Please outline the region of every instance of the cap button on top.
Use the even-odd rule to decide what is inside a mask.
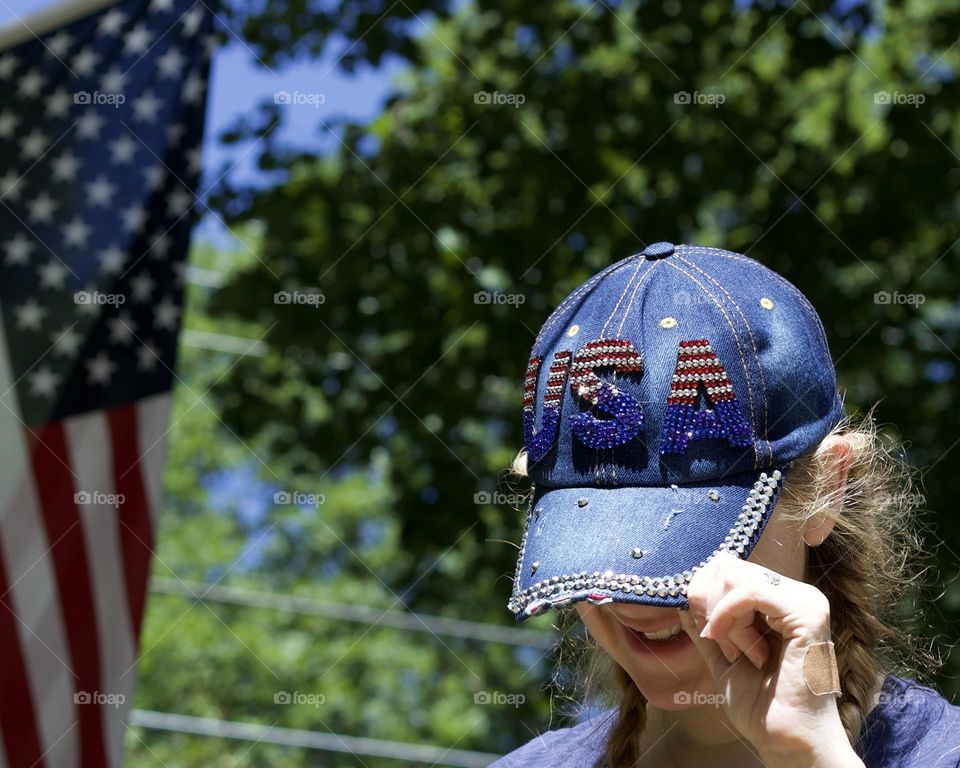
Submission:
[[[668,242],[657,242],[649,245],[641,251],[640,255],[645,257],[648,260],[654,260],[664,258],[672,255],[675,251],[675,245]]]

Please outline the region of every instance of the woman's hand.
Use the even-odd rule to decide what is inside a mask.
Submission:
[[[839,717],[835,695],[813,695],[804,680],[803,663],[806,650],[811,644],[830,641],[830,601],[815,586],[787,577],[727,553],[720,553],[695,574],[687,588],[690,611],[679,611],[682,628],[691,636],[716,681],[716,693],[723,695],[721,704],[729,720],[754,747],[769,768],[864,766],[851,747]]]

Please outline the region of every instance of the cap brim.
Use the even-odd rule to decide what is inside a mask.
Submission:
[[[546,610],[585,600],[598,604],[615,602],[677,608],[686,605],[686,586],[694,573],[722,549],[745,560],[755,545],[771,515],[787,472],[785,465],[682,486],[602,488],[537,488],[532,499],[515,576],[513,594],[508,606],[519,623]]]

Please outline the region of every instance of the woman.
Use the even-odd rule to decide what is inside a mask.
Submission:
[[[918,539],[912,529],[910,475],[892,446],[880,442],[871,418],[855,423],[845,415],[823,327],[809,302],[788,281],[749,258],[719,249],[659,243],[600,272],[570,294],[545,323],[534,345],[524,390],[524,450],[513,467],[535,483],[509,605],[519,622],[549,609],[575,610],[595,648],[592,678],[606,677],[613,708],[572,728],[545,733],[494,764],[497,768],[547,766],[839,766],[956,768],[960,763],[960,709],[902,674],[936,663],[908,634],[891,626],[900,595],[916,580]]]

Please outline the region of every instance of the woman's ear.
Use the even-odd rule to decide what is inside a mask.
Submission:
[[[846,491],[848,477],[853,458],[853,445],[846,435],[829,435],[819,446],[816,453],[817,458],[823,465],[830,478],[826,491],[837,499],[837,505],[841,505]],[[808,546],[819,546],[832,531],[836,521],[823,512],[808,519],[803,528],[803,539]]]

